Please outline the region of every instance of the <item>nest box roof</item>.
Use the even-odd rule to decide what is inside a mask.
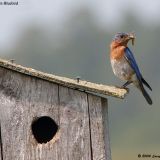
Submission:
[[[111,96],[119,98],[124,98],[127,93],[127,90],[125,89],[119,88],[114,86],[110,86],[99,84],[88,82],[88,81],[73,79],[68,78],[46,73],[30,68],[24,67],[11,62],[12,61],[8,61],[0,59],[0,67],[3,67],[20,73],[23,74],[30,76],[35,77],[51,82],[64,86],[69,87],[67,88],[77,89],[82,91],[89,92],[97,94],[99,94],[99,96]]]

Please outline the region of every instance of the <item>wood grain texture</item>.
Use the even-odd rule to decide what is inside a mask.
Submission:
[[[3,156],[2,158],[3,154],[2,156],[3,151],[2,148],[2,144],[1,131],[1,121],[0,123],[0,160],[3,160]]]
[[[109,124],[108,109],[108,104],[106,99],[102,98],[101,97],[102,111],[103,120],[104,132],[104,136],[105,150],[106,158],[107,160],[111,160],[112,159],[111,156],[110,140],[109,128]]]
[[[109,140],[108,133],[109,135],[108,128],[109,128],[108,123],[108,114],[107,109],[108,111],[107,100],[105,99],[101,100],[103,99],[100,97],[99,97],[92,95],[88,95],[89,110],[90,122],[91,141],[91,145],[92,151],[93,160],[111,160],[110,151]],[[101,102],[104,101],[103,103]]]
[[[43,116],[47,115],[54,119],[59,126],[59,120],[58,93],[58,86],[52,83],[35,78],[31,77],[15,72],[0,68],[0,112],[1,132],[3,143],[3,160],[53,160],[53,156],[57,160],[58,158],[58,140],[54,143],[51,141],[46,144],[38,144],[32,134],[31,127],[32,122],[36,117]]]
[[[110,151],[108,131],[108,123],[107,100],[100,97],[83,92],[58,85],[45,80],[40,79],[36,77],[28,76],[24,74],[1,67],[0,68],[0,126],[1,136],[0,143],[1,141],[0,150],[2,145],[3,159],[0,155],[0,160],[106,160],[110,160]],[[32,133],[31,126],[32,122],[37,118],[43,116],[49,116],[60,126],[58,133],[52,140],[45,144],[38,144]]]
[[[78,84],[77,80],[72,79],[64,77],[57,76],[55,75],[49,74],[35,70],[31,68],[27,68],[20,65],[18,65],[9,61],[4,60],[0,59],[0,66],[9,69],[28,75],[36,77],[52,82],[65,86],[71,88],[81,90],[83,90],[87,92],[92,92],[104,95],[111,96],[119,98],[124,98],[128,91],[125,89],[120,88],[112,86],[110,86],[99,84],[93,83],[86,81],[80,80]]]
[[[88,108],[87,97],[86,93],[81,92],[71,89],[64,87],[60,87],[59,91],[60,99],[60,121],[61,131],[60,148],[59,148],[61,152],[60,155],[60,160],[91,160],[90,139],[89,140],[90,135],[89,130],[89,123]]]

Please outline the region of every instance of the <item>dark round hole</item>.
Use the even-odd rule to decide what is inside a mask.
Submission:
[[[52,139],[57,132],[58,130],[58,126],[53,119],[47,116],[42,116],[44,117],[40,117],[33,121],[31,128],[32,126],[32,132],[34,136],[38,143],[46,143]]]

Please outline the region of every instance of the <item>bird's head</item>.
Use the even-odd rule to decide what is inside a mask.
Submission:
[[[118,33],[114,36],[113,41],[114,42],[119,45],[122,45],[127,46],[127,43],[130,41],[128,40],[132,40],[132,45],[134,45],[134,41],[136,37],[135,38],[135,33],[134,32],[128,33],[124,33],[120,32],[122,33]]]

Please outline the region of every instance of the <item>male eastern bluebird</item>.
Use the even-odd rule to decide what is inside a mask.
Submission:
[[[128,85],[132,83],[141,91],[147,102],[151,105],[152,103],[152,101],[150,97],[144,88],[143,84],[149,88],[151,91],[152,89],[149,84],[145,81],[140,71],[132,52],[127,46],[127,42],[128,44],[129,40],[132,40],[132,45],[134,44],[135,36],[135,34],[133,33],[117,33],[114,37],[112,42],[110,46],[110,56],[111,64],[113,71],[116,76],[122,80],[126,81],[126,83],[121,87],[125,87],[124,88]]]

